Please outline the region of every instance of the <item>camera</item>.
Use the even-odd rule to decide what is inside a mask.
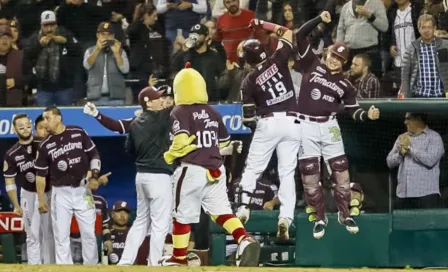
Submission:
[[[197,43],[199,39],[199,35],[196,33],[191,33],[186,41],[186,47],[190,49],[194,47]]]
[[[111,47],[115,44],[115,40],[111,39],[107,40],[106,41],[106,47]]]

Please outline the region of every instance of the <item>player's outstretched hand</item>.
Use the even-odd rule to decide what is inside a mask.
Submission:
[[[257,19],[253,19],[250,21],[249,28],[250,28],[254,30],[260,29],[263,28],[264,21],[262,20]]]
[[[96,107],[93,103],[89,102],[87,102],[84,106],[83,113],[95,117],[97,116],[99,112],[98,111]]]
[[[242,141],[232,141],[231,144],[235,149],[236,146],[236,152],[239,154],[241,154],[243,146],[243,145]]]
[[[46,199],[44,200],[40,200],[39,202],[38,209],[40,213],[47,213],[49,210],[48,203]]]
[[[242,151],[242,141],[231,141],[228,146],[224,147],[220,149],[220,154],[223,156],[229,156],[234,154],[235,152],[236,151],[239,155]]]
[[[379,119],[380,115],[380,112],[378,108],[377,108],[373,105],[369,108],[368,113],[368,118],[371,120],[375,120]]]
[[[328,24],[329,23],[331,22],[331,14],[327,11],[323,11],[320,16],[323,22]]]
[[[113,173],[109,172],[105,174],[100,176],[98,179],[99,183],[102,185],[106,185],[108,182],[108,177]]]

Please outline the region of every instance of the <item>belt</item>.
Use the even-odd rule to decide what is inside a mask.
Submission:
[[[275,113],[271,113],[273,112],[269,113],[268,113],[261,116],[262,120],[264,118],[274,117],[275,115]],[[286,112],[285,116],[297,117],[297,113],[293,112]]]
[[[312,122],[320,123],[324,123],[335,118],[335,116],[319,117],[314,117],[302,115],[299,115],[298,118],[302,120],[306,120]]]

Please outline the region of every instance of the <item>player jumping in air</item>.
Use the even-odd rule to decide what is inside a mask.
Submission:
[[[226,193],[226,177],[222,154],[226,153],[226,149],[234,149],[227,130],[222,121],[222,117],[211,105],[207,105],[208,99],[205,82],[202,76],[187,63],[187,67],[179,72],[175,77],[173,86],[176,106],[171,113],[171,126],[174,139],[169,149],[164,155],[164,159],[168,164],[172,164],[176,161],[181,164],[174,172],[173,177],[175,184],[173,222],[173,255],[159,261],[162,266],[186,265],[188,263],[187,256],[187,248],[189,244],[190,230],[190,224],[199,222],[201,207],[205,210],[216,223],[224,227],[228,233],[232,235],[239,245],[237,250],[236,263],[240,266],[258,266],[260,247],[258,242],[248,234],[240,221],[232,213],[231,206]]]
[[[274,150],[276,150],[278,159],[278,169],[280,184],[278,194],[280,202],[280,211],[277,238],[284,240],[289,239],[288,229],[294,218],[294,211],[296,199],[294,174],[297,163],[297,154],[299,149],[301,132],[300,123],[297,119],[297,103],[293,83],[288,66],[288,61],[293,49],[292,41],[293,35],[292,31],[274,24],[254,19],[251,23],[252,28],[263,28],[269,31],[276,32],[281,38],[274,54],[268,58],[264,47],[258,40],[247,40],[243,46],[243,58],[255,69],[247,75],[242,84],[243,120],[246,126],[256,129],[251,143],[245,169],[240,184],[242,191],[237,216],[244,223],[250,218],[249,206],[251,197],[256,187],[256,182],[269,163]]]
[[[342,73],[342,68],[349,55],[349,49],[345,44],[339,43],[334,44],[328,52],[325,64],[322,64],[318,58],[313,52],[307,38],[313,29],[321,22],[327,23],[331,22],[330,12],[324,11],[321,15],[303,25],[296,34],[296,38],[299,57],[295,67],[303,76],[299,101],[299,117],[302,127],[302,142],[299,153],[299,163],[306,199],[308,203],[307,213],[311,214],[310,221],[314,222],[313,236],[317,239],[323,237],[328,220],[325,214],[325,202],[323,190],[319,183],[320,179],[320,157],[322,156],[332,177],[335,202],[338,209],[338,222],[346,227],[350,233],[357,233],[359,229],[356,223],[350,215],[349,209],[350,195],[350,182],[348,170],[348,160],[345,154],[343,143],[339,126],[336,117],[342,103],[346,111],[357,121],[363,121],[367,119],[374,120],[379,119],[379,110],[372,105],[368,111],[361,110],[356,99],[356,90]]]

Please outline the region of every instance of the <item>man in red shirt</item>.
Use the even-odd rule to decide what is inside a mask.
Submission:
[[[251,31],[249,28],[249,24],[251,20],[255,18],[255,12],[245,9],[239,9],[239,0],[223,0],[226,8],[227,12],[220,16],[217,21],[217,31],[216,36],[217,40],[222,41],[224,47],[227,55],[227,59],[233,62],[238,62],[237,50],[238,44],[242,41],[248,39],[251,35]]]

